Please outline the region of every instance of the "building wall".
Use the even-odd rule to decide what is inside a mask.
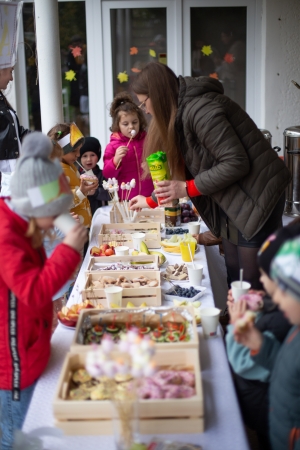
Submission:
[[[300,0],[264,0],[263,6],[262,23],[262,43],[263,47],[262,68],[262,103],[264,123],[260,126],[269,130],[273,136],[272,141],[273,146],[277,145],[282,148],[283,144],[283,132],[285,128],[296,125],[300,125],[300,90],[295,87],[290,81],[295,79],[300,85]]]

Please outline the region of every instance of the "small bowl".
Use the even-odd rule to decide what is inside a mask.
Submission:
[[[202,286],[194,286],[194,288],[200,292],[193,297],[182,297],[176,294],[175,295],[171,295],[169,294],[173,289],[174,288],[167,289],[169,290],[163,289],[162,288],[162,292],[164,296],[165,300],[172,301],[175,299],[180,300],[184,300],[189,302],[193,302],[197,300],[204,295],[207,288]]]

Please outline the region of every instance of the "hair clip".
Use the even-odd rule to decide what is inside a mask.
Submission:
[[[122,101],[121,100],[120,104],[124,104],[126,102]]]
[[[57,130],[57,133],[59,136],[63,133],[62,132],[60,129],[58,132]]]

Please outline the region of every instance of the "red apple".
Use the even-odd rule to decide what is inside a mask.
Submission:
[[[110,248],[106,250],[105,253],[106,256],[110,256],[114,255],[114,250],[111,248]]]
[[[103,244],[100,246],[100,250],[101,249],[104,254],[106,250],[110,248],[109,244]]]

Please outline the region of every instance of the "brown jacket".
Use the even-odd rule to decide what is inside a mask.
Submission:
[[[223,95],[223,88],[220,82],[210,77],[201,77],[197,78],[187,77],[179,77],[179,98],[178,111],[175,125],[180,137],[180,144],[185,164],[188,179],[194,178],[197,188],[203,195],[191,199],[207,225],[216,236],[220,236],[219,206],[247,240],[251,239],[263,226],[291,179],[290,173],[284,163],[277,155],[247,113],[234,102],[227,97]]]

